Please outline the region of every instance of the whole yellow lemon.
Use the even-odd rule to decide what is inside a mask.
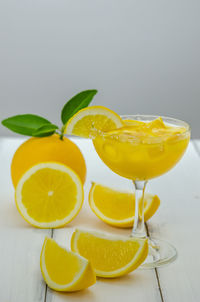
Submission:
[[[15,153],[12,160],[11,167],[11,173],[12,181],[15,188],[17,184],[22,175],[32,166],[41,162],[47,162],[52,161],[62,163],[68,166],[74,170],[79,176],[83,183],[84,183],[86,176],[86,166],[84,158],[80,150],[77,145],[64,136],[62,141],[56,133],[54,135],[46,137],[38,138],[34,137],[29,139],[22,144],[20,146]]]

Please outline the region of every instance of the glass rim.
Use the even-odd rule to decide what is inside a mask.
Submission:
[[[148,118],[153,120],[158,118],[161,117],[165,123],[166,122],[171,123],[171,124],[176,126],[176,125],[181,127],[181,126],[185,128],[185,131],[176,134],[177,137],[184,137],[188,134],[190,134],[190,127],[188,123],[178,119],[165,116],[153,115],[145,115],[141,114],[129,115],[123,114],[125,115],[120,115],[121,119],[126,119],[141,120],[142,122],[142,118],[147,121],[148,121]],[[143,137],[142,142],[142,143],[153,144],[159,144],[163,142],[164,142],[164,136],[160,136],[158,137],[153,137],[144,139]],[[133,135],[127,135],[128,142],[137,143],[141,142],[140,138],[137,137]],[[105,138],[106,136],[108,139],[108,133],[110,132],[102,132],[98,135]],[[112,133],[112,139],[118,139],[118,134]]]
[[[182,120],[175,118],[167,116],[157,115],[140,114],[133,114],[135,115],[128,114],[124,114],[119,116],[123,119],[129,117],[133,119],[135,119],[132,117],[138,118],[136,117],[141,117],[141,118],[143,117],[148,119],[149,118],[156,119],[160,117],[164,120],[169,120],[170,123],[170,120],[173,124],[173,122],[178,124],[178,123],[185,127],[185,131],[180,134],[185,134],[186,132],[190,132],[191,130],[191,129],[190,125],[186,122]]]

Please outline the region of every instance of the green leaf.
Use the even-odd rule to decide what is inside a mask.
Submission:
[[[79,93],[70,99],[64,106],[61,113],[61,117],[63,124],[67,124],[65,123],[76,113],[80,110],[88,106],[97,92],[97,90],[86,90]]]
[[[51,122],[44,118],[36,115],[29,114],[25,114],[23,115],[17,115],[3,120],[2,123],[4,126],[13,131],[17,133],[25,135],[32,136],[34,131],[43,126],[49,124],[51,124]]]
[[[58,126],[57,126],[53,124],[47,124],[39,128],[32,133],[32,136],[37,137],[42,137],[49,136],[55,133],[55,130],[58,129]]]

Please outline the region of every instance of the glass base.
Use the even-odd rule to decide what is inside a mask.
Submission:
[[[151,269],[164,266],[174,261],[177,257],[177,250],[171,244],[166,241],[154,238],[150,238],[152,239],[149,239],[149,253],[145,261],[140,267],[140,269]]]

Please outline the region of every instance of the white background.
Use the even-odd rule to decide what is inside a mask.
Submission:
[[[62,0],[0,0],[0,119],[20,113],[33,113],[42,115],[55,123],[59,123],[60,111],[65,102],[76,93],[82,90],[97,88],[99,92],[93,103],[107,106],[121,114],[141,113],[173,116],[187,121],[192,124],[193,137],[200,137],[199,125],[200,101],[200,1],[196,0],[157,0]],[[0,125],[0,135],[8,135],[13,134]]]

